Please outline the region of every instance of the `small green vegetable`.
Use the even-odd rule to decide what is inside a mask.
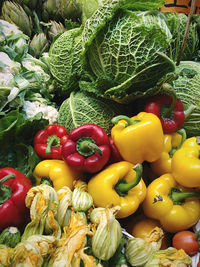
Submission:
[[[6,245],[8,247],[13,248],[20,242],[21,238],[21,234],[18,228],[16,227],[11,227],[13,226],[9,227],[3,230],[1,234],[0,235],[0,244]]]

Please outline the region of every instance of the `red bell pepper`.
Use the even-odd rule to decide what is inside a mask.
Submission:
[[[155,114],[160,120],[162,125],[163,131],[166,134],[170,134],[175,132],[183,126],[185,119],[184,106],[181,100],[177,98],[176,94],[168,84],[165,84],[163,88],[168,94],[157,95],[152,97],[148,99],[145,106],[144,111],[147,112]]]
[[[27,208],[25,204],[25,200],[27,193],[32,186],[31,181],[19,171],[13,168],[8,167],[0,169],[0,231],[10,226],[14,226],[21,229],[25,225],[29,210]]]
[[[34,149],[37,154],[43,159],[62,159],[61,152],[61,148],[63,144],[64,143],[65,143],[68,137],[68,134],[66,130],[63,126],[52,124],[53,125],[49,125],[44,129],[43,129],[36,133],[33,143],[34,143]]]
[[[109,162],[112,163],[114,163],[119,162],[124,160],[119,152],[119,151],[116,146],[111,136],[110,135],[109,139],[111,154]]]
[[[110,157],[110,153],[109,140],[107,135],[103,128],[97,125],[93,124],[84,124],[72,130],[69,134],[68,139],[62,147],[62,156],[65,162],[70,166],[75,168],[80,171],[91,173],[95,173],[101,170],[108,161]]]

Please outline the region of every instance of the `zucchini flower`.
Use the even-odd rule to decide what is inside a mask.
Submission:
[[[83,249],[85,245],[85,241],[86,235],[90,235],[93,233],[91,233],[89,225],[85,224],[85,223],[80,214],[76,214],[72,210],[71,218],[69,226],[66,226],[63,228],[64,232],[61,237],[58,241],[57,247],[50,260],[48,265],[49,267],[66,266],[80,266],[80,262],[81,258],[84,258],[86,262],[86,260],[83,255]],[[90,266],[92,266],[96,267],[95,261],[93,260],[94,264]],[[85,266],[89,266],[91,265],[87,265]]]
[[[170,248],[163,250],[154,251],[148,261],[144,266],[145,267],[156,267],[165,266],[182,267],[186,267],[191,265],[192,264],[192,260],[190,256],[188,254],[187,255],[183,249],[178,250],[172,247],[168,247]]]
[[[11,266],[11,260],[13,256],[14,251],[13,248],[10,248],[5,245],[1,245],[0,243],[0,266],[4,267],[5,266]]]
[[[149,234],[146,238],[135,238],[135,237],[128,239],[125,253],[127,260],[131,265],[132,266],[143,266],[149,259],[154,251],[156,251],[160,249],[162,241],[164,234],[162,229],[158,227],[155,227]]]
[[[55,218],[57,212],[58,204],[58,199],[57,194],[53,187],[49,186],[45,184],[42,184],[37,186],[33,187],[28,191],[25,201],[27,207],[30,208],[30,213],[31,221],[26,227],[22,236],[22,241],[28,239],[31,235],[40,234],[42,235],[43,233],[52,235],[59,238],[61,234],[61,230],[59,225]]]
[[[22,242],[21,242],[15,247],[14,252],[14,257],[12,262],[12,266],[15,267],[20,267],[24,266],[35,267],[43,266],[44,259],[50,257],[54,251],[56,247],[57,242],[56,238],[52,236],[36,235],[32,235],[26,240]]]
[[[71,209],[68,207],[71,207],[72,192],[70,188],[66,186],[64,186],[64,187],[57,191],[57,196],[58,194],[59,203],[56,218],[58,222],[61,227],[61,228],[65,226],[69,225],[69,224],[71,217]]]
[[[88,210],[93,204],[93,199],[91,195],[87,192],[87,184],[81,181],[76,181],[74,185],[75,188],[72,194],[72,205],[75,211],[84,211],[84,212]]]
[[[42,32],[43,33],[35,34],[33,37],[29,45],[29,51],[31,55],[37,58],[39,58],[44,52],[48,51],[49,47],[49,43],[45,34]]]
[[[20,30],[24,33],[29,36],[31,36],[32,28],[32,22],[31,17],[28,16],[22,7],[18,4],[14,2],[9,1],[5,1],[2,6],[2,15],[3,19],[13,24],[17,25]]]
[[[51,20],[50,23],[50,27],[48,31],[48,35],[51,40],[53,40],[54,37],[58,34],[60,34],[64,32],[65,31],[65,27],[64,26],[61,22],[57,22],[53,20]]]
[[[90,215],[90,219],[92,223],[93,223],[98,226],[97,227],[92,238],[92,251],[94,255],[98,258],[102,260],[108,260],[113,256],[117,249],[120,243],[122,236],[122,231],[121,227],[119,223],[115,218],[115,214],[119,211],[119,207],[116,207],[111,209],[107,208],[97,208],[93,209]]]

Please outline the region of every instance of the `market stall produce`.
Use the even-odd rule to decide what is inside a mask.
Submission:
[[[181,266],[198,267],[200,259],[200,162],[199,158],[200,114],[199,104],[200,80],[200,17],[193,14],[197,8],[195,1],[191,2],[190,12],[181,13],[166,12],[167,4],[164,0],[107,0],[103,1],[67,0],[3,0],[0,4],[0,210],[0,266],[5,267],[35,266],[112,267],[128,267],[133,266],[144,267]]]

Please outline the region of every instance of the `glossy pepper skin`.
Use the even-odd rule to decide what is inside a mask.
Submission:
[[[120,206],[120,210],[115,217],[119,218],[123,218],[127,217],[135,212],[138,208],[140,204],[144,199],[146,195],[146,185],[141,177],[142,171],[140,163],[134,167],[130,162],[122,161],[110,165],[100,172],[91,178],[88,183],[88,193],[93,197],[94,205],[98,207]]]
[[[44,160],[38,163],[35,168],[33,174],[35,176],[36,180],[36,185],[38,185],[41,183],[45,182],[49,180],[52,182],[54,189],[57,191],[63,187],[63,186],[67,186],[71,189],[73,189],[73,181],[81,177],[81,173],[71,168],[62,160],[55,160],[52,159],[48,160]]]
[[[25,204],[25,200],[27,193],[32,186],[32,184],[30,180],[20,172],[13,168],[8,167],[0,169],[0,231],[10,226],[14,226],[21,229],[25,225],[28,214],[28,210]]]
[[[114,142],[111,136],[110,135],[109,139],[111,154],[109,162],[111,163],[115,163],[118,162],[123,161],[123,159],[118,150],[115,144],[114,143]]]
[[[62,126],[54,124],[50,125],[49,125],[44,129],[38,131],[34,137],[34,149],[37,154],[43,159],[62,159],[61,153],[61,149],[62,145],[66,142],[68,135],[66,129]]]
[[[180,128],[183,126],[185,119],[184,106],[180,99],[174,98],[172,96],[168,95],[164,94],[166,95],[159,95],[151,97],[147,102],[144,109],[145,112],[149,112],[155,114],[160,120],[163,128],[163,132],[167,134],[169,134],[175,132]]]
[[[70,166],[80,171],[91,173],[95,173],[101,170],[105,165],[108,161],[110,157],[110,153],[109,140],[107,135],[103,128],[97,125],[93,124],[84,124],[72,130],[68,135],[68,139],[62,147],[62,156],[65,162]]]
[[[147,193],[144,201],[142,205],[144,213],[147,217],[155,219],[160,221],[160,223],[165,231],[173,233],[190,228],[195,224],[196,224],[200,217],[200,202],[198,198],[200,197],[200,192],[189,192],[188,189],[184,188],[177,184],[175,180],[171,174],[164,174],[158,178],[153,181],[147,188]]]
[[[199,158],[200,152],[200,138],[198,137],[192,137],[187,139],[186,139],[181,148],[177,151],[175,153],[172,159],[172,173],[177,182],[186,187],[192,188],[193,187],[200,187],[200,156]]]
[[[176,132],[171,134],[165,134],[164,137],[164,149],[159,159],[151,163],[151,168],[155,174],[159,175],[159,176],[167,173],[171,173],[171,166],[172,158],[176,150],[180,149],[180,148],[185,140],[186,140],[186,133],[184,129],[181,129]]]
[[[159,119],[156,115],[149,113],[144,112],[140,112],[139,114],[130,118],[123,116],[118,116],[112,119],[112,121],[115,125],[111,130],[111,136],[119,152],[125,161],[128,161],[134,164],[141,163],[145,161],[152,162],[159,158],[164,148],[164,136],[161,123]]]

